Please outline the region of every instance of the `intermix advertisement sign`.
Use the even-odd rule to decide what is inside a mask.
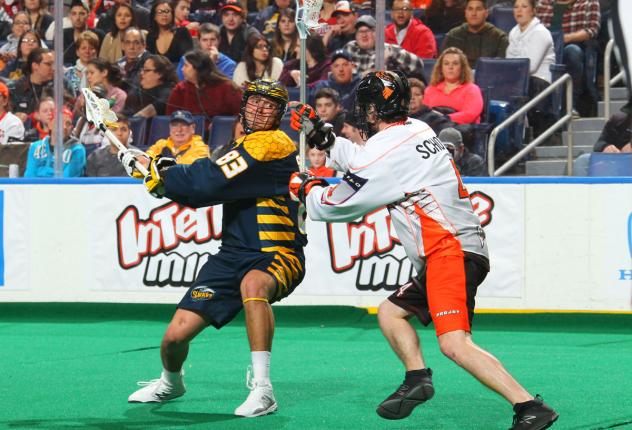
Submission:
[[[172,291],[178,295],[193,282],[196,274],[209,256],[218,251],[221,239],[222,206],[194,209],[183,207],[166,199],[158,200],[149,197],[141,187],[126,187],[125,193],[118,192],[116,187],[107,187],[101,199],[94,200],[92,238],[94,246],[91,265],[95,278],[92,289],[111,291]],[[305,251],[307,274],[303,283],[294,294],[321,296],[385,295],[407,281],[414,272],[394,231],[387,209],[380,208],[351,223],[324,223],[307,221],[307,230],[309,243]],[[471,198],[475,212],[479,215],[489,244],[493,270],[479,291],[479,296],[520,297],[523,289],[523,186],[509,185],[495,188],[481,185],[472,190]]]
[[[95,183],[69,182],[33,183],[0,183],[0,301],[40,301],[173,303],[178,301],[208,258],[219,251],[222,234],[222,206],[188,209],[166,199],[153,199],[140,184],[124,182]],[[472,205],[482,224],[490,253],[491,271],[478,292],[480,307],[501,309],[632,310],[632,188],[628,182],[573,183],[513,183],[497,182],[468,184]],[[413,272],[385,209],[378,209],[352,222],[330,224],[307,221],[308,242],[306,249],[306,278],[285,303],[374,306],[410,277]]]

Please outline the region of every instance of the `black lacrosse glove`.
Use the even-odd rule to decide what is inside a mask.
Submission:
[[[293,130],[305,132],[307,144],[312,148],[316,148],[320,150],[329,150],[333,145],[335,141],[335,136],[332,125],[323,121],[315,112],[313,108],[307,104],[297,104],[291,112],[291,119],[290,124]]]

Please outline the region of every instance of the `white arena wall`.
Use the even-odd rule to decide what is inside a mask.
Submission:
[[[207,255],[217,251],[221,234],[221,207],[193,210],[150,197],[141,185],[130,179],[80,179],[73,180],[0,179],[0,197],[2,233],[0,256],[0,302],[80,302],[177,303]],[[478,309],[531,311],[632,311],[632,178],[471,178],[466,181],[475,209],[484,224],[491,255],[491,272],[479,290],[477,304]],[[300,287],[280,304],[375,306],[397,286],[409,277],[411,269],[396,238],[385,210],[381,209],[354,223],[330,225],[308,221],[307,275]]]

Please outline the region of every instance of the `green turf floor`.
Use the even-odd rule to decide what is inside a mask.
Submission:
[[[210,328],[195,340],[185,366],[188,391],[184,397],[161,405],[126,404],[127,397],[136,387],[136,381],[158,378],[161,368],[158,353],[159,341],[173,310],[172,306],[72,304],[4,304],[0,304],[0,428],[23,429],[336,429],[507,429],[511,423],[512,410],[501,398],[480,386],[475,380],[440,354],[432,328],[419,330],[427,362],[434,372],[436,396],[405,420],[393,422],[378,418],[374,407],[400,383],[404,372],[378,330],[376,317],[358,309],[342,307],[275,308],[277,325],[272,362],[272,376],[280,411],[270,416],[252,419],[237,419],[231,412],[246,398],[245,371],[250,359],[242,318],[220,331]],[[530,392],[539,393],[561,413],[554,429],[632,429],[632,315],[541,314],[527,315],[482,315],[476,315],[473,340],[496,355]]]

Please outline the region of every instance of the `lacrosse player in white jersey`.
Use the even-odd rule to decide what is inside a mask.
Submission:
[[[419,338],[409,319],[416,315],[424,325],[434,322],[440,348],[445,355],[511,403],[515,412],[512,429],[543,429],[549,427],[559,415],[538,397],[533,397],[513,378],[496,358],[476,345],[472,340],[471,327],[477,288],[486,276],[489,269],[488,254],[485,237],[478,218],[473,212],[468,192],[463,183],[448,150],[426,123],[407,117],[411,92],[406,78],[401,72],[370,72],[361,81],[357,90],[355,111],[361,129],[367,139],[365,146],[359,146],[344,138],[334,136],[330,125],[323,122],[309,105],[297,105],[292,114],[292,127],[306,132],[308,145],[329,151],[331,167],[346,172],[339,185],[330,185],[322,179],[311,177],[304,173],[295,173],[290,182],[290,194],[305,204],[309,217],[315,221],[350,222],[382,206],[387,206],[398,237],[418,275],[400,288],[380,305],[378,316],[380,328],[406,369],[404,381],[396,391],[378,406],[377,413],[385,419],[401,419],[409,416],[415,407],[431,399],[434,394],[431,369],[427,368],[421,351]]]

